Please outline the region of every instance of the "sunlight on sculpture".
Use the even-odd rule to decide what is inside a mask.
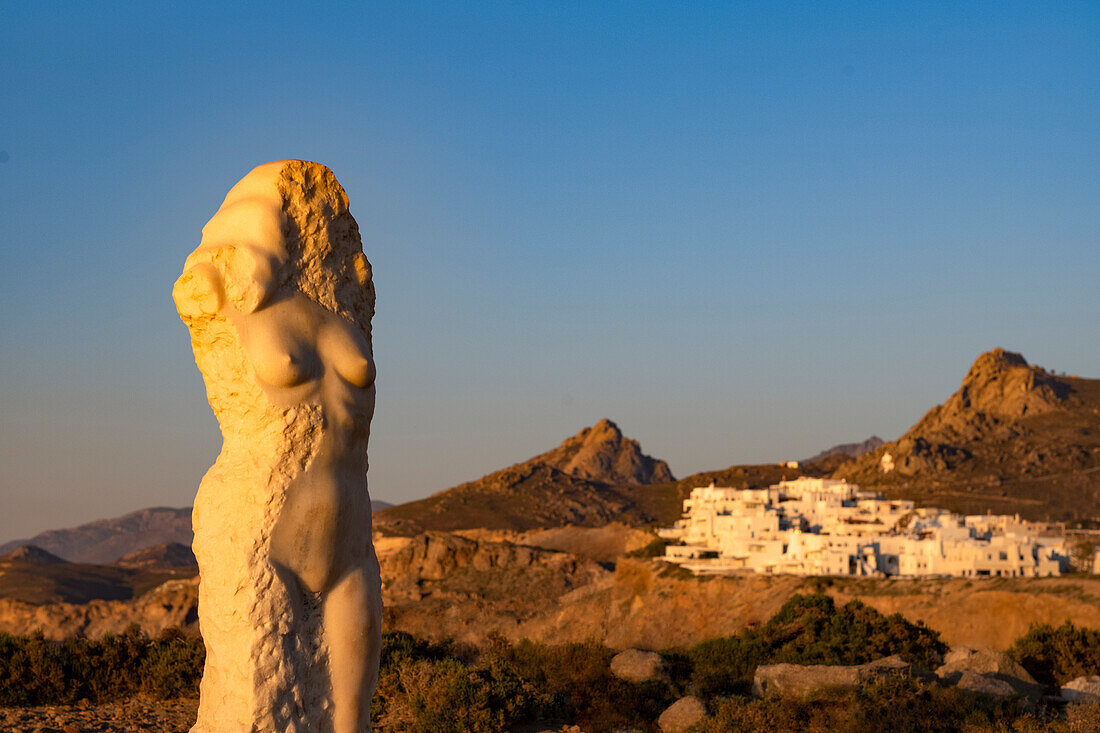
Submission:
[[[194,550],[200,566],[200,629],[208,649],[195,731],[328,731],[346,733],[370,730],[370,701],[377,681],[382,607],[379,570],[371,538],[371,510],[366,480],[369,427],[376,401],[370,327],[375,298],[371,272],[345,192],[327,166],[303,161],[278,161],[257,167],[231,189],[219,210],[204,228],[201,243],[186,261],[173,293],[180,316],[188,327],[195,356],[223,436],[222,451],[201,482],[194,505]]]

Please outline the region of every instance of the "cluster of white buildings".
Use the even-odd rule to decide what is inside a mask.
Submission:
[[[1059,575],[1069,568],[1069,558],[1061,528],[1019,520],[1019,516],[991,515],[962,516],[938,508],[916,508],[913,501],[884,499],[845,481],[802,477],[763,489],[743,490],[711,486],[694,489],[684,504],[683,518],[671,528],[658,530],[660,537],[680,542],[667,546],[665,559],[700,574],[722,574],[747,571],[806,575],[1008,577]]]

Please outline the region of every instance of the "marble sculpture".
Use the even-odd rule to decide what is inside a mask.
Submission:
[[[180,315],[189,330],[195,358],[223,436],[222,451],[201,482],[194,504],[194,549],[200,568],[199,624],[207,649],[196,731],[328,731],[348,733],[370,730],[370,704],[378,674],[382,604],[378,564],[371,538],[371,511],[366,479],[369,429],[375,403],[375,371],[370,334],[375,297],[371,270],[344,190],[327,166],[292,159],[260,165],[235,185],[204,229],[199,246],[188,257],[172,292]]]

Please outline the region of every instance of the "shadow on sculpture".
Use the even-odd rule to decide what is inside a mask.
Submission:
[[[189,329],[195,357],[223,435],[222,451],[201,482],[194,506],[194,548],[200,569],[200,628],[208,650],[195,731],[369,731],[369,705],[377,679],[382,607],[378,564],[371,539],[371,512],[366,480],[369,427],[376,400],[370,326],[375,300],[370,268],[344,191],[327,166],[301,161],[280,161],[258,166],[230,190],[220,209],[204,228],[200,245],[188,258],[172,293],[181,317]]]

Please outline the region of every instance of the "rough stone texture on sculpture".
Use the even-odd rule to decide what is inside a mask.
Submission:
[[[371,513],[366,481],[368,436],[375,398],[371,327],[375,298],[370,269],[344,190],[327,166],[301,161],[280,161],[258,166],[230,190],[219,210],[204,228],[200,245],[188,258],[172,294],[190,334],[195,357],[223,435],[222,451],[200,484],[194,505],[194,548],[200,569],[200,626],[207,650],[196,731],[333,731],[337,733],[369,730],[369,705],[377,679],[382,605],[378,565],[371,539]]]

